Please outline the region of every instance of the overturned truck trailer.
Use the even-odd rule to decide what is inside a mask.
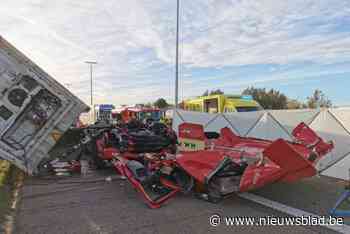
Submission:
[[[42,161],[48,157],[48,153],[62,134],[75,122],[81,113],[89,110],[89,107],[65,88],[8,42],[0,36],[0,158],[7,160],[11,162],[21,169],[32,175],[40,174],[40,166]]]

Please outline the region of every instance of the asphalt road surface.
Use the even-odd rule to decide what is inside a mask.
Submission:
[[[32,234],[48,233],[52,234],[73,233],[198,233],[307,233],[337,233],[325,227],[315,226],[226,226],[223,222],[215,228],[209,224],[209,217],[215,214],[222,216],[239,216],[262,217],[270,216],[283,217],[289,216],[284,213],[236,196],[231,197],[218,204],[213,204],[197,199],[191,195],[180,195],[171,200],[161,208],[153,210],[148,208],[133,188],[125,180],[115,179],[110,182],[104,180],[107,172],[94,173],[84,178],[76,176],[58,180],[53,178],[40,179],[34,178],[27,179],[21,193],[21,199],[16,217],[14,233],[28,233]],[[325,178],[315,178],[291,185],[279,184],[271,185],[255,193],[260,195],[300,209],[305,209],[310,212],[321,215],[326,214],[329,208],[334,204],[336,197],[341,191],[341,187],[332,181]]]

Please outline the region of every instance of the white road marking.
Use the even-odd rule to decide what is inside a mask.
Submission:
[[[107,234],[107,232],[102,231],[102,229],[100,225],[99,225],[86,214],[83,215],[83,216],[88,222],[88,226],[89,224],[90,230],[93,230],[91,231],[96,232],[100,234]]]
[[[299,217],[303,216],[307,216],[320,217],[320,216],[306,211],[291,207],[278,202],[273,201],[257,195],[250,193],[242,193],[237,195],[243,198],[260,204],[290,215]],[[342,233],[350,233],[350,226],[345,224],[341,225],[325,225],[321,227],[323,227]]]

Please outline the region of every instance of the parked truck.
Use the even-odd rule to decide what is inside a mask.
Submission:
[[[23,54],[3,38],[0,35],[0,159],[4,159],[9,161],[21,169],[32,175],[40,173],[42,163],[48,157],[48,153],[60,138],[78,118],[81,113],[89,111],[89,107]]]

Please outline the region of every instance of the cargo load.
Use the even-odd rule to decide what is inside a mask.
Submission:
[[[0,36],[0,158],[7,160],[14,164],[21,169],[32,175],[40,174],[40,164],[48,157],[48,153],[60,138],[77,120],[82,112],[89,112],[89,107],[23,54],[8,42]]]

